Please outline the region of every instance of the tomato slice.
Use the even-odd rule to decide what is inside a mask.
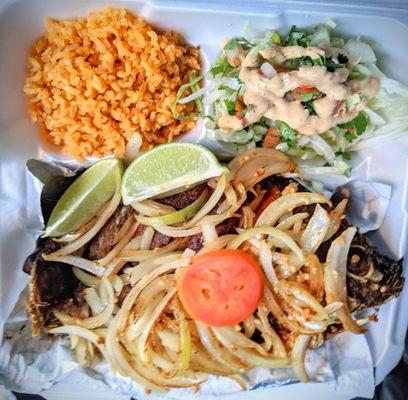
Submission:
[[[266,148],[272,148],[276,146],[280,141],[280,133],[277,129],[273,128],[269,128],[266,133],[265,136],[263,147]]]
[[[177,285],[179,297],[184,307],[192,318],[208,325],[215,326],[230,326],[243,321],[256,310],[263,288],[263,277],[259,266],[255,259],[248,254],[240,250],[223,249],[206,253],[195,258],[190,266],[177,274]]]

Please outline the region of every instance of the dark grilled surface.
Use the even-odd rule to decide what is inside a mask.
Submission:
[[[180,193],[174,194],[158,200],[160,203],[168,205],[173,207],[177,210],[181,210],[189,205],[199,198],[204,189],[207,187],[206,183],[203,183],[186,190]]]
[[[54,319],[52,311],[58,309],[68,312],[73,315],[79,315],[79,309],[82,308],[83,302],[82,296],[83,286],[73,273],[72,267],[64,263],[44,261],[40,254],[44,252],[47,253],[54,251],[62,245],[55,242],[50,239],[40,240],[41,247],[27,259],[24,267],[24,271],[31,274],[30,293],[30,299],[27,308],[33,323],[33,333],[37,334],[41,326],[51,323]]]
[[[89,248],[88,258],[91,260],[95,260],[100,259],[106,256],[116,243],[116,237],[119,231],[126,222],[135,212],[131,206],[127,206],[121,205],[114,213],[109,220],[91,242]]]
[[[228,234],[236,233],[235,227],[238,227],[239,222],[239,218],[233,217],[225,220],[216,226],[216,230],[218,235],[220,236]],[[196,234],[189,239],[187,243],[187,247],[195,251],[197,251],[201,249],[203,245],[203,234]]]
[[[151,246],[150,248],[153,249],[163,247],[171,243],[173,239],[173,238],[156,231],[153,236]]]
[[[402,259],[395,261],[388,257],[381,254],[370,242],[365,236],[357,233],[352,243],[348,258],[348,271],[357,276],[364,277],[365,282],[349,276],[347,281],[349,298],[352,310],[362,309],[369,307],[379,306],[400,294],[403,288],[404,283],[404,279],[402,275]]]

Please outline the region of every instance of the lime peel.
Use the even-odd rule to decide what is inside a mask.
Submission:
[[[120,160],[114,158],[110,158],[98,162],[89,168],[73,182],[60,198],[53,210],[47,224],[43,237],[56,237],[65,235],[74,231],[89,221],[99,210],[114,194],[116,187],[116,177],[118,173],[122,176],[123,170],[123,166]]]
[[[223,174],[228,173],[228,169],[220,163],[214,154],[209,150],[201,145],[184,142],[176,142],[157,146],[150,150],[142,154],[132,162],[125,172],[122,182],[122,196],[124,204],[129,204],[176,190],[177,189],[190,186],[194,184]]]

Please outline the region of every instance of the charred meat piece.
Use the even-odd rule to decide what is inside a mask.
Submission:
[[[216,230],[218,235],[224,235],[233,233],[237,233],[236,232],[235,228],[238,227],[239,222],[239,218],[233,217],[225,220],[216,226]],[[189,238],[186,247],[191,249],[197,251],[201,249],[203,245],[203,238],[202,234],[196,234]]]
[[[30,290],[30,298],[27,306],[28,312],[32,319],[33,329],[33,334],[38,335],[41,326],[50,325],[55,319],[52,312],[57,309],[73,315],[87,317],[87,307],[82,294],[84,287],[80,281],[75,276],[72,270],[72,266],[57,262],[52,262],[44,261],[40,254],[53,252],[62,245],[49,239],[41,239],[39,242],[42,246],[26,260],[23,270],[31,275]]]
[[[368,238],[357,232],[352,242],[348,257],[348,273],[347,282],[350,307],[352,311],[360,310],[365,308],[378,306],[386,302],[399,295],[403,288],[404,280],[402,273],[402,260],[396,261],[380,253],[376,247],[370,242]],[[329,240],[323,243],[318,250],[317,254],[321,262],[325,262],[327,253],[333,240],[335,239],[351,225],[344,219],[336,234]],[[270,191],[275,187],[281,191],[294,180],[274,176],[262,182],[263,188]],[[349,197],[350,193],[344,188],[335,192],[331,199],[334,208],[341,200]],[[311,215],[314,209],[315,205],[297,207],[293,212],[307,212]],[[308,191],[308,190],[299,184],[299,191]],[[322,206],[329,212],[330,208],[326,205]]]
[[[236,233],[235,228],[238,227],[239,218],[234,217],[227,219],[216,226],[216,230],[218,235],[223,235],[232,233]],[[181,249],[189,248],[195,251],[201,250],[203,243],[203,238],[202,234],[197,234],[190,237],[186,237],[182,244],[180,246]],[[172,242],[173,238],[156,231],[154,234],[151,245],[150,249],[160,248],[165,246]],[[143,230],[139,230],[138,234],[142,234]]]
[[[101,258],[105,257],[118,241],[117,238],[118,233],[123,226],[134,213],[134,209],[130,206],[126,206],[122,205],[117,209],[105,225],[95,237],[91,242],[89,247],[88,258],[91,260],[101,259]]]
[[[158,202],[174,207],[176,210],[180,210],[186,207],[198,199],[207,185],[204,182],[187,190],[173,195],[168,196],[158,200]]]
[[[156,248],[160,248],[166,246],[172,242],[173,238],[156,231],[153,236],[152,240],[151,247],[150,247],[152,250]]]

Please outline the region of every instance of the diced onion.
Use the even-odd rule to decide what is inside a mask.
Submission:
[[[261,70],[264,77],[268,79],[272,78],[273,77],[277,74],[277,72],[269,62],[265,62],[261,65],[260,70]]]

